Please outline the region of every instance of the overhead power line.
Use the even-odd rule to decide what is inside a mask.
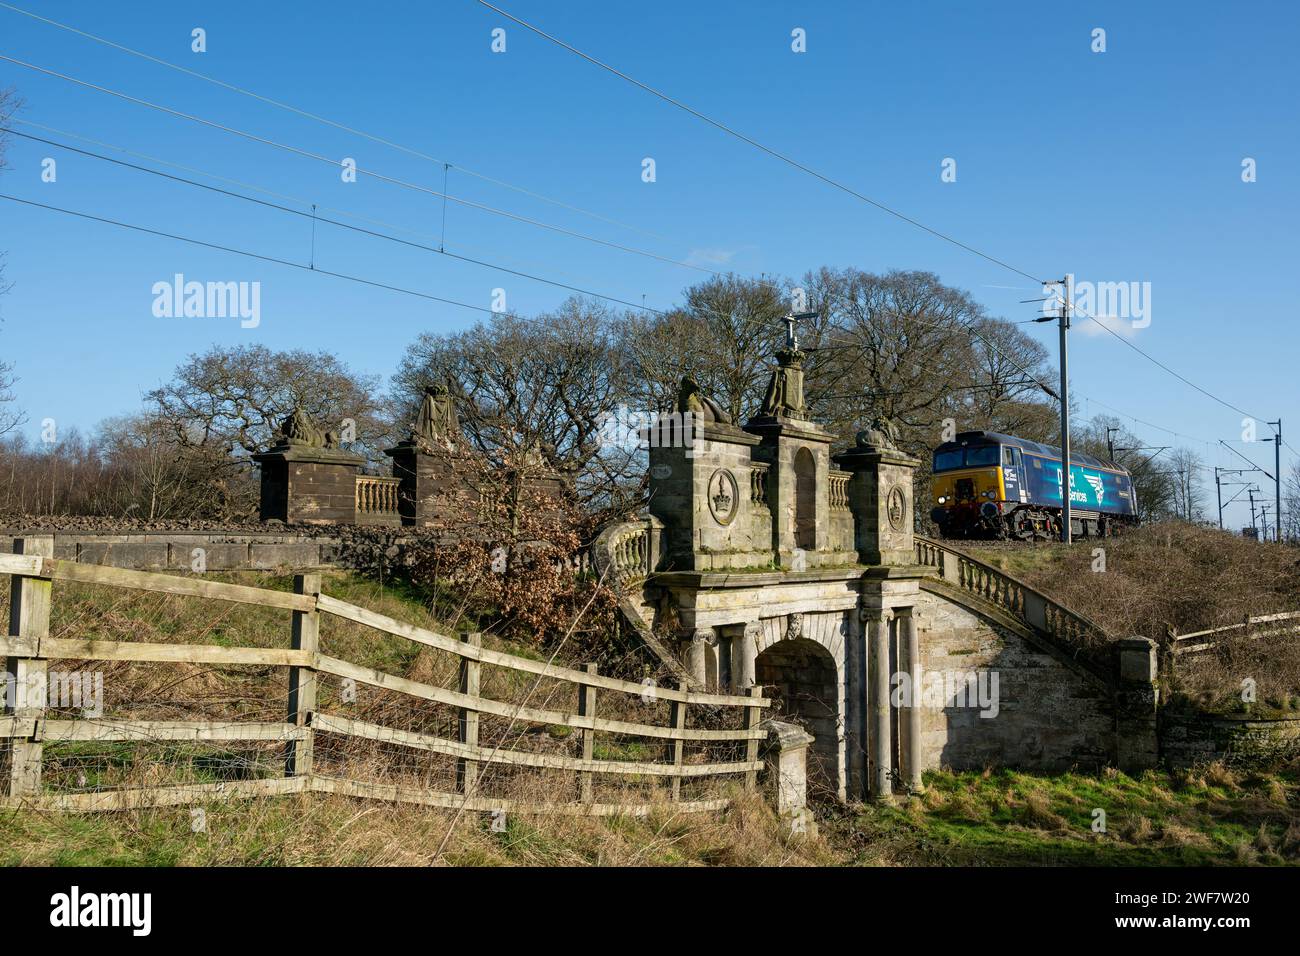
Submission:
[[[163,59],[58,21],[34,13],[5,2],[0,2],[0,7],[170,69],[303,117],[440,165],[449,166],[457,171],[490,183],[640,234],[666,241],[674,241],[654,232],[545,195],[529,188],[481,173],[462,165],[448,162],[403,144],[342,123],[237,85]]]
[[[1033,281],[1041,283],[1040,278],[1021,270],[1007,262],[960,241],[862,193],[842,182],[826,175],[761,142],[629,75],[560,39],[484,0],[476,0],[481,4],[543,38],[710,125],[787,164],[853,197],[930,234]]]
[[[27,127],[69,138],[163,166],[231,185],[257,193],[300,205],[303,209],[314,208],[321,211],[330,212],[355,221],[377,226],[394,231],[439,242],[439,249],[445,248],[445,236],[439,236],[383,220],[361,215],[350,210],[334,207],[301,197],[289,195],[254,184],[148,154],[58,128],[11,116],[11,121]],[[534,260],[520,260],[515,256],[515,261],[525,261],[544,268],[553,268],[552,264],[538,262]],[[474,249],[473,245],[457,241],[457,248]]]
[[[389,184],[413,190],[481,211],[624,252],[654,259],[669,264],[717,276],[724,275],[717,271],[642,249],[603,239],[524,216],[482,203],[450,195],[432,188],[383,174],[357,165],[355,172]],[[336,168],[340,166],[339,160],[298,147],[273,140],[192,114],[159,104],[8,56],[0,53],[0,60],[10,63],[130,102],[300,156],[326,163]]]
[[[624,305],[639,310],[661,315],[666,313],[637,303],[489,262],[358,226],[193,180],[68,145],[1,126],[0,132],[6,132],[108,163],[159,177],[307,219],[436,254],[607,301]]]
[[[635,78],[571,44],[512,14],[487,0],[475,0],[480,4],[542,38],[711,126],[808,175],[838,190],[942,240],[980,257],[1013,273],[1045,286],[1047,282],[1005,260],[976,248],[870,197],[841,181],[822,173],[782,152],[755,139],[642,81]],[[1253,415],[1195,383],[1117,334],[1094,316],[1070,303],[1071,309],[1100,325],[1142,356],[1220,405],[1260,421],[1262,417]]]
[[[162,238],[238,255],[273,264],[281,265],[345,280],[476,311],[497,314],[492,309],[357,276],[313,267],[306,264],[181,235],[153,229],[122,221],[21,198],[6,194],[0,194],[2,199],[75,217]]]

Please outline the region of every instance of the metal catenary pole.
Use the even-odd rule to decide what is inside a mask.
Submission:
[[[1070,327],[1070,310],[1072,298],[1073,274],[1068,274],[1060,281],[1064,289],[1059,318],[1059,331],[1061,398],[1062,489],[1062,523],[1061,540],[1068,544],[1072,539],[1071,492],[1070,470],[1071,452],[1068,383],[1068,351],[1067,334]]]

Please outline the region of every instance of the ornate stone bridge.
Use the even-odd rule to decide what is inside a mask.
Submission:
[[[838,799],[887,798],[898,788],[920,790],[924,769],[1003,765],[1046,771],[1116,765],[1132,770],[1155,763],[1155,645],[1143,638],[1112,642],[1092,623],[997,569],[913,532],[913,472],[918,463],[896,450],[886,424],[860,434],[857,447],[832,455],[830,434],[798,416],[802,408],[776,408],[738,428],[715,413],[716,406],[682,403],[671,422],[650,435],[651,498],[647,517],[607,528],[597,543],[596,564],[619,584],[625,614],[651,644],[677,663],[686,682],[736,692],[761,683],[785,715],[813,733],[810,780]]]

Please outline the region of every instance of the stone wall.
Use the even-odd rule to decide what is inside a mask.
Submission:
[[[1195,713],[1175,713],[1165,710],[1159,716],[1160,748],[1162,760],[1171,767],[1180,768],[1217,761],[1238,766],[1262,766],[1300,757],[1300,718],[1264,719]]]
[[[54,557],[62,560],[142,570],[194,570],[197,557],[195,549],[202,549],[203,565],[207,571],[276,570],[281,569],[304,570],[333,566],[339,554],[339,541],[333,538],[279,533],[220,533],[216,532],[112,534],[55,532]],[[20,532],[0,532],[0,553],[12,553],[13,538],[24,535]]]
[[[982,718],[979,706],[923,708],[923,758],[925,768],[977,769],[991,765],[1057,773],[1075,766],[1092,770],[1115,762],[1115,729],[1111,691],[1100,680],[1006,629],[1000,628],[942,597],[923,591],[916,609],[920,631],[923,671],[929,674],[998,674],[997,716]]]

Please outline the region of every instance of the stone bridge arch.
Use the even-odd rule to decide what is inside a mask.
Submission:
[[[753,667],[754,681],[777,701],[772,716],[798,723],[815,736],[810,750],[809,781],[815,790],[842,799],[846,796],[846,672],[846,655],[852,629],[851,614],[843,612],[809,612],[788,614],[760,621]]]

